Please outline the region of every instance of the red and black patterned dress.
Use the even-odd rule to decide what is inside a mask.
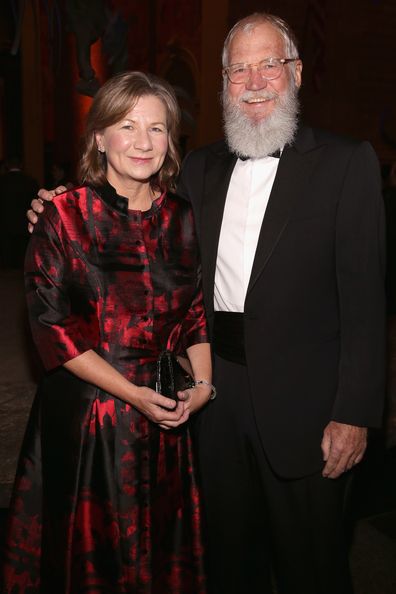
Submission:
[[[179,350],[207,340],[197,248],[190,204],[170,194],[162,194],[146,212],[128,210],[127,200],[117,195],[111,185],[95,190],[86,186],[60,195],[45,210],[30,241],[26,262],[26,287],[32,330],[39,351],[48,372],[38,388],[22,449],[12,501],[6,549],[3,594],[201,594],[205,591],[200,528],[200,511],[188,427],[164,432],[131,406],[66,371],[62,364],[92,348],[135,384],[153,387],[156,359],[170,335]]]

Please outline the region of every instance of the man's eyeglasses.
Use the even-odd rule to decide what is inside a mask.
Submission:
[[[229,82],[237,84],[245,83],[249,80],[253,68],[255,68],[260,76],[264,79],[269,80],[273,80],[279,77],[282,73],[284,65],[291,62],[297,61],[300,58],[272,58],[272,57],[263,60],[257,63],[247,64],[233,64],[223,69],[223,75],[227,75]]]

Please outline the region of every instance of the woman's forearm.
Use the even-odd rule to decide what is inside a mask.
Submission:
[[[209,343],[200,343],[187,348],[187,352],[193,372],[193,376],[196,382],[199,382],[195,388],[186,390],[180,394],[183,399],[192,414],[208,403],[213,392],[212,383],[212,374],[211,353]]]
[[[93,350],[89,350],[70,360],[64,364],[64,367],[81,379],[96,386],[105,391],[133,405],[139,388],[134,384],[130,382],[119,372]]]
[[[199,343],[187,348],[187,353],[193,372],[193,376],[196,381],[203,380],[208,381],[210,384],[212,380],[212,369],[210,345],[209,343]]]
[[[89,350],[63,364],[66,369],[88,383],[92,384],[135,407],[151,421],[166,429],[177,427],[188,419],[189,411],[182,401],[175,406],[174,400],[165,397],[146,386],[138,386],[129,381],[119,372],[93,350]]]

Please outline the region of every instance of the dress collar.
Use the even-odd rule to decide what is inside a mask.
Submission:
[[[133,215],[140,213],[143,218],[149,218],[158,212],[166,196],[166,192],[162,192],[158,198],[154,199],[150,208],[145,211],[128,209],[128,199],[125,197],[118,194],[113,186],[107,181],[104,185],[95,187],[94,190],[106,204],[116,211],[125,216]]]

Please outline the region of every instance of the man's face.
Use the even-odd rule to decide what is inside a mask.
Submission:
[[[277,79],[269,81],[261,77],[256,68],[251,69],[250,77],[246,83],[236,84],[228,81],[227,91],[229,99],[235,103],[243,113],[253,121],[259,121],[269,116],[276,107],[278,97],[286,92],[293,76],[297,87],[301,86],[301,77],[302,65],[301,61],[296,61],[294,71],[290,64],[284,66],[282,73]],[[284,40],[280,33],[270,23],[263,23],[257,25],[253,30],[246,32],[237,32],[231,42],[228,57],[228,65],[243,63],[255,64],[267,58],[285,58],[294,57],[285,55]]]

